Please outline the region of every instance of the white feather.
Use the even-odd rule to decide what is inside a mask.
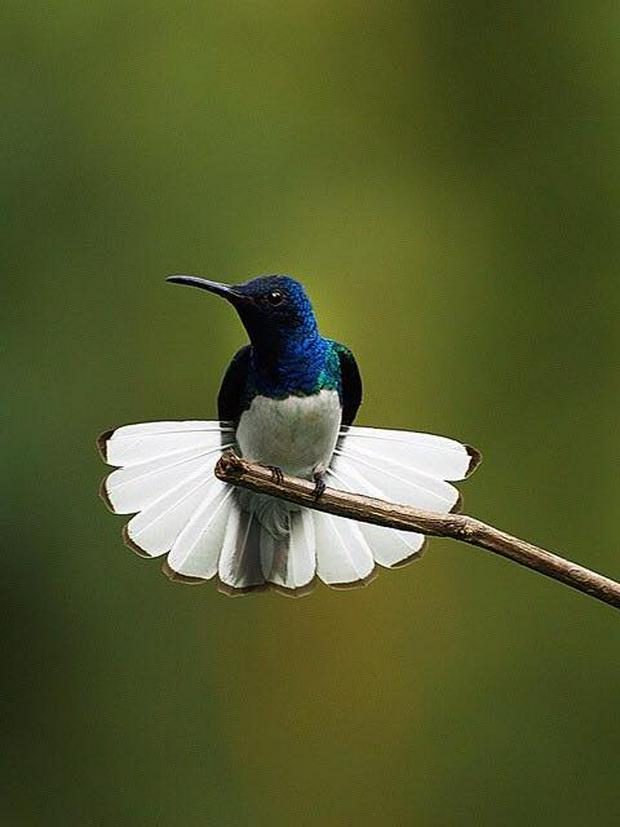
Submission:
[[[300,509],[289,512],[289,526],[287,534],[283,536],[275,536],[263,526],[260,534],[261,558],[264,576],[267,581],[288,589],[298,589],[307,585],[314,578],[316,567],[315,534],[313,516],[309,509]]]
[[[419,472],[438,479],[453,481],[464,479],[472,464],[472,449],[454,440],[441,436],[424,433],[354,426],[348,426],[342,429],[339,449],[367,453],[385,462],[392,460],[414,468]]]
[[[242,509],[235,500],[229,514],[224,539],[218,566],[218,572],[221,582],[234,589],[245,589],[258,586],[265,582],[260,556],[260,536],[261,528],[254,512]]]
[[[280,584],[288,588],[299,588],[305,586],[313,579],[316,569],[316,538],[313,514],[307,509],[291,512],[290,539],[286,576],[280,579],[273,579],[272,582]]]
[[[259,395],[254,398],[249,408],[241,416],[236,435],[243,456],[255,462],[276,466],[293,475],[309,478],[317,465],[327,465],[331,457],[339,435],[341,416],[340,402],[336,391],[322,389],[319,393],[307,396],[290,396],[285,399],[273,399]]]
[[[105,441],[105,459],[108,464],[123,467],[147,462],[183,450],[195,449],[199,451],[219,447],[223,437],[234,437],[234,430],[211,421],[189,421],[187,422],[157,422],[123,426],[114,431]]]
[[[385,500],[407,504],[421,509],[448,513],[459,501],[459,492],[444,479],[459,479],[466,475],[472,461],[468,448],[453,440],[429,434],[358,427],[353,426],[344,429],[329,470],[339,487]],[[424,544],[424,536],[414,532],[403,532],[367,524],[360,524],[360,528],[370,547],[377,563],[388,567],[396,565],[420,552]]]
[[[231,590],[253,588],[268,582],[292,591],[308,585],[316,574],[328,585],[344,585],[367,579],[376,563],[391,567],[418,553],[424,542],[424,536],[355,522],[226,486],[214,477],[213,468],[220,451],[239,442],[247,457],[309,477],[316,466],[329,464],[329,474],[339,488],[435,511],[448,511],[457,503],[458,491],[446,481],[464,478],[471,469],[473,451],[453,440],[429,434],[356,427],[343,428],[334,452],[340,415],[335,394],[324,392],[312,398],[293,397],[284,404],[262,399],[242,416],[241,439],[228,424],[211,421],[154,422],[123,426],[104,438],[104,455],[108,464],[122,466],[105,480],[106,499],[117,513],[137,513],[126,526],[128,539],[152,557],[169,552],[168,565],[172,571],[188,577],[208,579],[218,573],[223,584]]]
[[[259,552],[264,579],[269,582],[271,581],[276,582],[286,576],[286,561],[288,554],[290,537],[287,526],[286,532],[276,535],[263,525],[261,525],[259,541]]]
[[[242,509],[254,511],[260,524],[275,537],[286,536],[289,531],[289,511],[299,508],[281,499],[259,494],[243,489],[238,489],[238,500]]]
[[[382,566],[389,567],[399,564],[419,553],[423,546],[425,539],[424,535],[414,532],[406,532],[374,525],[369,523],[360,523],[360,528],[371,549],[375,561]],[[387,499],[384,491],[371,482],[354,469],[350,469],[348,473],[340,468],[337,473],[333,466],[329,473],[335,481],[337,488],[359,493],[381,499]]]
[[[317,574],[324,583],[331,585],[343,585],[367,578],[375,567],[372,553],[357,523],[343,518],[315,511],[313,515],[315,530],[317,557]]]
[[[132,518],[127,525],[127,534],[130,540],[151,556],[158,556],[169,551],[178,536],[196,510],[219,481],[213,476],[211,464],[211,472],[202,470],[175,486]]]
[[[201,449],[193,448],[174,452],[150,461],[121,468],[111,473],[107,478],[104,485],[108,500],[115,513],[128,514],[141,511],[168,491],[194,476],[197,472],[212,473],[214,465],[213,454],[219,453],[222,448],[230,447],[230,444],[213,448]]]
[[[380,464],[381,460],[372,460],[347,451],[346,446],[342,449],[337,449],[333,467],[346,473],[355,470],[371,482],[377,482],[385,493],[385,498],[398,503],[408,504],[421,509],[444,512],[450,511],[458,501],[459,495],[458,490],[445,481],[430,477],[421,473],[414,468],[402,466],[391,461]]]
[[[211,496],[207,497],[188,522],[175,541],[167,558],[168,566],[175,572],[191,578],[211,579],[217,572],[220,553],[233,504],[233,488],[220,483],[210,488]]]

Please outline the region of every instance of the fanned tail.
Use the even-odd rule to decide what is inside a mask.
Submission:
[[[348,426],[343,428],[328,472],[332,486],[348,491],[409,505],[417,508],[444,513],[456,510],[460,504],[460,495],[457,489],[448,482],[462,480],[471,474],[481,459],[479,452],[469,446],[442,436],[401,430]],[[360,523],[359,527],[372,551],[375,562],[384,567],[396,567],[411,561],[420,556],[425,540],[424,535]]]
[[[222,591],[233,594],[272,586],[289,594],[307,593],[316,575],[330,586],[360,585],[370,580],[375,564],[392,568],[418,556],[424,543],[423,535],[387,529],[297,507],[280,500],[234,489],[216,479],[212,470],[222,450],[235,445],[234,427],[214,420],[147,423],[125,426],[103,434],[98,443],[105,461],[117,467],[102,484],[102,495],[115,514],[135,514],[124,529],[125,542],[144,557],[168,556],[164,568],[171,578],[199,582],[218,576]],[[443,513],[457,508],[459,493],[449,482],[466,478],[481,458],[475,450],[444,437],[412,432],[351,426],[343,428],[328,473],[328,482],[335,487]]]

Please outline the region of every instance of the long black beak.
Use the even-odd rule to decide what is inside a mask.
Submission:
[[[235,291],[234,287],[226,284],[208,280],[197,276],[181,274],[174,274],[167,277],[166,281],[173,283],[192,286],[214,293],[223,297],[232,303],[236,304],[244,300],[244,296]]]

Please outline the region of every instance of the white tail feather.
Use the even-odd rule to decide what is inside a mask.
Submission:
[[[307,509],[291,512],[291,521],[289,551],[287,562],[286,574],[279,579],[278,573],[275,574],[276,579],[272,581],[278,583],[288,588],[302,588],[311,582],[315,574],[316,568],[316,537],[313,513]]]
[[[151,556],[158,556],[167,552],[171,549],[174,542],[193,514],[217,482],[211,473],[201,471],[177,485],[133,517],[127,525],[127,534],[130,540]]]
[[[229,516],[219,561],[218,570],[219,578],[225,585],[235,589],[245,589],[262,585],[265,581],[260,556],[260,545],[261,527],[254,512],[240,508],[237,497],[235,502]]]
[[[314,517],[317,558],[317,574],[322,581],[331,585],[343,585],[366,579],[371,573],[374,567],[373,555],[357,523],[344,518],[316,511]]]
[[[340,447],[346,447],[347,451],[368,452],[383,462],[395,461],[411,467],[422,473],[434,478],[450,481],[462,480],[472,471],[478,454],[469,447],[449,438],[425,433],[354,426],[348,426],[342,429]]]
[[[425,540],[421,534],[392,530],[298,507],[279,500],[231,488],[214,478],[213,468],[222,449],[235,445],[234,429],[227,424],[211,421],[152,422],[125,426],[103,437],[102,451],[108,464],[122,466],[110,474],[103,487],[107,502],[116,513],[136,513],[127,526],[127,538],[151,557],[169,553],[167,563],[172,572],[194,579],[211,579],[216,573],[229,590],[245,590],[271,583],[283,589],[298,590],[308,586],[316,574],[328,585],[345,585],[367,580],[376,564],[392,567],[418,554]],[[476,459],[475,452],[453,440],[429,434],[349,426],[342,430],[328,473],[336,487],[429,510],[447,512],[458,502],[458,491],[446,481],[467,477]]]
[[[205,449],[191,449],[172,453],[151,461],[121,468],[109,475],[105,482],[105,489],[109,501],[116,513],[128,514],[143,510],[169,490],[198,474],[206,475],[212,471],[215,461],[212,456],[230,445]]]
[[[167,560],[169,567],[175,572],[187,577],[205,579],[210,579],[217,573],[219,558],[232,506],[233,489],[220,482],[219,486],[215,486],[213,496],[205,499],[204,503],[195,512],[175,541]]]
[[[374,525],[369,523],[360,523],[360,528],[372,550],[375,561],[382,566],[389,567],[402,563],[420,552],[425,542],[424,535],[412,532],[405,532]],[[336,472],[333,468],[328,472],[336,483],[336,487],[355,493],[359,493],[381,499],[387,499],[384,491],[379,488],[353,469],[347,474],[340,469]]]
[[[314,578],[316,567],[316,556],[315,531],[313,515],[308,509],[298,509],[289,511],[289,528],[287,534],[277,536],[262,526],[260,541],[261,561],[266,581],[287,589],[295,590],[307,586]]]
[[[459,499],[459,492],[447,482],[422,474],[415,469],[397,465],[393,461],[381,464],[381,459],[373,460],[346,451],[346,447],[336,450],[333,466],[344,472],[356,470],[370,482],[375,481],[380,482],[381,489],[385,492],[385,498],[395,502],[410,504],[422,509],[444,512],[450,511]]]
[[[110,435],[105,435],[104,458],[109,465],[124,467],[146,462],[183,450],[218,448],[222,441],[222,435],[234,438],[234,430],[217,422],[181,421],[177,422],[155,422],[124,426],[116,430]]]

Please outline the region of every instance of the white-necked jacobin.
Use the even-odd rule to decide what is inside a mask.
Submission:
[[[244,457],[283,472],[313,480],[319,497],[327,479],[334,487],[447,513],[458,505],[459,493],[449,482],[465,478],[480,460],[479,452],[454,440],[430,434],[352,426],[362,398],[362,383],[355,359],[348,347],[320,335],[311,304],[300,282],[278,273],[231,285],[187,275],[171,275],[167,281],[198,287],[223,297],[234,306],[251,340],[235,354],[224,375],[218,397],[218,421],[157,422],[126,426],[104,433],[98,442],[106,462],[120,467],[105,479],[101,492],[114,513],[136,513],[124,529],[125,542],[144,556],[168,555],[164,570],[174,579],[203,581],[217,574],[222,592],[235,593],[271,586],[291,594],[305,593],[316,576],[331,586],[347,586],[368,582],[376,563],[390,568],[420,555],[424,536],[355,522],[226,485],[215,478],[213,468],[221,451],[231,446]]]

